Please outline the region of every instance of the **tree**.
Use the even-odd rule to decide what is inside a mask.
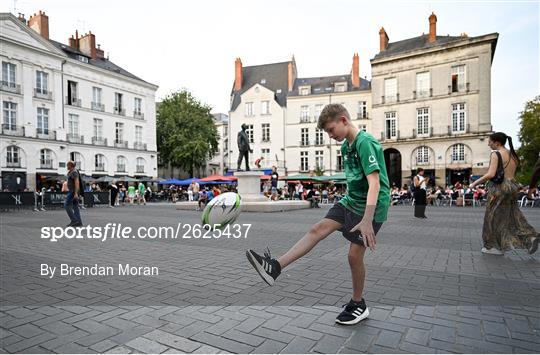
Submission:
[[[532,169],[539,156],[540,148],[540,96],[536,96],[533,100],[529,101],[525,104],[525,109],[520,114],[520,130],[518,135],[521,145],[517,152],[521,159],[521,170],[517,177],[519,182],[528,185],[532,173]]]
[[[192,178],[195,169],[199,170],[217,151],[219,137],[211,113],[211,107],[198,101],[186,89],[167,96],[160,104],[157,110],[156,125],[158,150],[162,164],[181,168],[189,173]]]

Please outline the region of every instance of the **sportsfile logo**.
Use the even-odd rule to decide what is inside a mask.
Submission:
[[[232,239],[246,239],[252,224],[229,224],[222,226],[217,224],[213,225],[207,224],[188,224],[178,223],[175,227],[171,226],[156,226],[134,228],[114,223],[108,223],[104,226],[68,227],[41,227],[41,239],[46,239],[52,242],[56,242],[62,239],[80,239],[99,240],[102,242],[112,239],[126,240],[127,239],[217,239],[221,238]]]

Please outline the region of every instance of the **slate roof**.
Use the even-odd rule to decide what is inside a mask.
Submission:
[[[360,88],[353,88],[352,83],[351,75],[345,74],[346,75],[327,76],[323,77],[303,78],[297,78],[294,84],[293,91],[287,96],[298,96],[299,92],[298,88],[301,86],[305,86],[307,85],[311,86],[311,94],[321,94],[330,93],[334,92],[334,83],[347,82],[347,92],[355,91],[368,90],[371,88],[371,82],[365,79],[360,78]]]
[[[242,75],[243,77],[241,90],[236,92],[232,89],[231,93],[232,97],[231,102],[231,111],[234,111],[238,107],[241,102],[241,95],[257,83],[267,88],[275,93],[275,99],[281,107],[285,107],[288,87],[288,67],[289,61],[286,62],[276,63],[253,66],[247,66],[242,68]]]
[[[140,78],[134,75],[122,68],[105,58],[101,58],[93,59],[87,55],[77,50],[59,42],[49,39],[49,42],[67,54],[70,58],[78,60],[78,56],[80,55],[88,58],[88,64],[119,74],[123,75],[127,77],[147,83],[147,82]]]
[[[476,37],[456,36],[436,36],[436,41],[431,44],[428,40],[428,33],[420,36],[395,42],[389,43],[386,50],[378,53],[372,60],[375,60],[388,57],[399,54],[403,54],[422,49],[429,49],[453,43],[462,42],[467,42],[490,35],[485,35]],[[495,50],[496,39],[492,50],[493,54]]]

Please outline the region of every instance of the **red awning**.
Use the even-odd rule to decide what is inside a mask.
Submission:
[[[237,179],[237,177],[231,176],[213,175],[203,178],[197,180],[199,181],[236,181]]]

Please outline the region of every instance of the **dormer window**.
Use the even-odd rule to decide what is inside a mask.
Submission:
[[[89,62],[87,57],[80,55],[78,55],[77,59],[82,62],[87,63]]]
[[[346,83],[336,83],[334,87],[334,91],[337,92],[345,92],[347,90],[347,86]]]
[[[308,95],[311,93],[311,87],[309,86],[303,86],[299,87],[299,95],[303,96]]]

